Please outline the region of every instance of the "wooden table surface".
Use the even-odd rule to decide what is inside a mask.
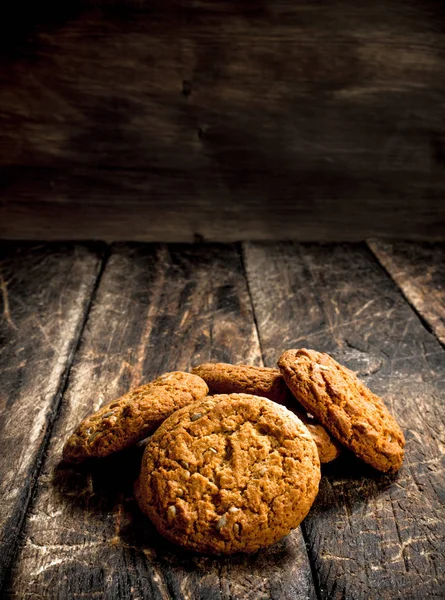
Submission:
[[[445,597],[444,559],[445,333],[445,245],[374,241],[367,244],[313,244],[169,245],[66,243],[0,243],[0,287],[3,304],[0,326],[0,580],[5,598],[48,599],[86,598],[211,599],[437,599]],[[378,474],[345,452],[340,460],[324,467],[319,496],[301,527],[269,549],[247,557],[212,558],[181,551],[162,539],[136,508],[131,487],[138,472],[139,448],[77,471],[60,464],[63,442],[81,418],[102,403],[167,370],[186,369],[202,361],[224,361],[273,366],[282,350],[294,347],[311,347],[328,352],[357,372],[386,402],[404,428],[407,444],[404,466],[395,478]]]

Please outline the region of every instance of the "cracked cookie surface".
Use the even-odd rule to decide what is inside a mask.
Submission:
[[[209,397],[184,408],[171,415],[152,436],[144,452],[141,471],[135,490],[138,503],[141,509],[152,521],[160,533],[172,541],[193,550],[207,553],[230,554],[237,552],[253,552],[274,543],[299,525],[308,512],[317,494],[320,477],[320,465],[316,446],[307,429],[297,417],[285,408],[265,398],[244,394],[224,394]]]
[[[246,365],[234,365],[226,363],[204,363],[193,368],[192,372],[205,380],[211,394],[221,394],[244,393],[268,398],[273,401],[284,405],[298,416],[308,428],[317,446],[321,463],[330,462],[338,457],[341,451],[339,445],[319,423],[308,417],[302,406],[298,404],[296,399],[287,386],[279,369]]]
[[[286,351],[279,359],[278,365],[288,386],[302,405],[344,445],[352,451],[360,458],[375,468],[383,472],[396,472],[403,462],[405,439],[396,419],[391,415],[381,399],[362,383],[353,372],[338,363],[329,355],[312,350],[302,349]]]
[[[66,462],[76,463],[91,457],[104,457],[133,445],[146,437],[176,410],[205,397],[208,392],[207,384],[197,375],[177,371],[164,374],[152,382],[138,387],[117,399],[107,403],[96,412],[83,420],[66,442],[63,451],[63,457]]]

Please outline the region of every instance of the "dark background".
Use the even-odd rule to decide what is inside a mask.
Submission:
[[[83,0],[55,4],[44,2],[29,6],[24,1],[0,9],[0,238],[198,241],[204,240],[231,241],[243,239],[360,240],[373,236],[413,239],[443,239],[445,235],[445,69],[444,2],[432,0],[321,1],[118,0]]]

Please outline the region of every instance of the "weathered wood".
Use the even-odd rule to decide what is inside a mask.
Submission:
[[[241,240],[360,241],[372,237],[419,240],[443,240],[445,236],[445,204],[441,199],[422,196],[426,186],[421,182],[411,191],[405,188],[400,191],[400,198],[363,197],[362,192],[357,193],[357,200],[341,196],[342,185],[323,173],[308,175],[309,180],[293,181],[299,174],[259,171],[245,174],[250,180],[245,188],[241,182],[232,189],[227,187],[217,166],[206,172],[177,172],[129,171],[86,168],[55,170],[54,168],[0,167],[0,236],[12,239],[101,239],[106,241],[187,242],[201,241],[234,242]],[[320,197],[316,187],[327,181],[326,194],[335,190],[336,198]],[[434,173],[430,178],[439,183]],[[234,173],[234,180],[242,176]]]
[[[441,343],[445,346],[445,246],[441,244],[421,243],[387,242],[380,240],[372,240],[367,243],[375,255],[402,291],[406,298],[429,325]]]
[[[0,71],[0,236],[190,241],[197,235],[211,240],[268,239],[363,239],[369,235],[444,239],[445,226],[445,79],[445,38],[437,24],[443,21],[443,5],[433,0],[381,0],[359,5],[354,0],[297,2],[291,0],[235,2],[204,0],[199,2],[146,0],[91,0],[87,2],[41,3],[34,10],[35,27],[27,17],[22,35],[10,30]],[[48,226],[57,220],[57,229]]]
[[[0,243],[0,250],[0,362],[0,590],[14,552],[47,437],[51,429],[62,391],[89,305],[101,264],[100,247],[66,244],[48,245]]]
[[[257,364],[261,361],[257,334],[239,252],[234,246],[160,247],[118,244],[113,249],[101,281],[72,370],[30,512],[9,591],[10,598],[41,598],[93,597],[132,599],[200,598],[207,600],[226,598],[276,598],[301,599],[314,598],[314,588],[307,554],[300,529],[267,551],[247,558],[215,559],[192,554],[175,548],[159,536],[138,510],[133,498],[132,485],[139,468],[140,448],[77,470],[59,465],[63,442],[80,418],[103,402],[117,396],[129,388],[168,370],[189,368],[193,364],[206,360],[241,361]]]
[[[403,468],[395,478],[378,474],[347,454],[325,469],[319,496],[303,526],[322,598],[359,600],[388,599],[443,598],[445,587],[444,570],[445,532],[444,519],[445,477],[444,439],[445,427],[445,353],[434,336],[430,334],[364,245],[307,245],[287,244],[273,245],[249,244],[244,248],[247,271],[265,364],[273,366],[282,350],[287,348],[310,347],[329,352],[336,358],[358,372],[374,391],[382,396],[403,427],[407,440],[406,455]]]

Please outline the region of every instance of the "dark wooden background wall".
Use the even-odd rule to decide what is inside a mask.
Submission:
[[[185,241],[196,239],[226,240],[249,239],[352,240],[375,235],[417,239],[441,239],[445,234],[445,3],[440,0],[246,0],[130,0],[27,3],[17,0],[12,8],[0,8],[0,238],[86,238]]]

